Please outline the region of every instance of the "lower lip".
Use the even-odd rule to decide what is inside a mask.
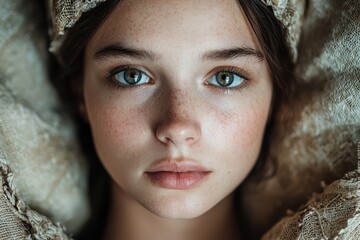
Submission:
[[[158,172],[147,172],[147,174],[150,178],[152,182],[161,187],[169,189],[177,189],[182,190],[189,189],[197,185],[207,177],[210,173],[211,172],[176,172],[160,171]]]

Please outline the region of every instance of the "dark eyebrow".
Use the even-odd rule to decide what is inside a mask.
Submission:
[[[158,57],[154,53],[144,50],[124,47],[117,43],[114,43],[101,48],[95,52],[94,57],[96,60],[100,60],[113,57],[119,57],[119,56],[131,58],[141,59],[155,61]],[[259,51],[249,47],[238,47],[236,48],[210,51],[205,53],[202,57],[203,60],[211,60],[209,61],[218,60],[225,60],[232,59],[240,57],[246,57],[251,56],[257,58],[257,60],[262,61],[264,58],[263,54]]]
[[[258,61],[262,61],[264,59],[264,55],[259,51],[249,47],[238,47],[236,48],[210,51],[205,53],[202,57],[203,60],[211,60],[209,61],[216,60],[227,60],[242,57],[253,57],[257,58]]]
[[[101,48],[95,52],[94,57],[96,60],[100,60],[113,57],[119,57],[119,56],[138,59],[151,60],[153,61],[157,58],[155,54],[148,51],[142,50],[141,49],[129,48],[124,47],[116,43],[114,43]]]

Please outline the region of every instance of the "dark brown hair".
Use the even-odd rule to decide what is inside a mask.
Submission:
[[[288,47],[286,45],[286,36],[284,28],[274,15],[272,9],[259,1],[253,1],[249,0],[243,1],[238,1],[242,7],[247,18],[259,42],[264,55],[271,71],[275,89],[275,95],[280,94],[287,98],[288,98],[292,88],[292,80],[291,82],[293,68]]]
[[[286,44],[286,33],[283,25],[276,18],[271,8],[262,3],[260,0],[238,0],[257,38],[271,72],[273,83],[273,88],[272,111],[267,124],[264,135],[262,146],[258,160],[251,174],[257,174],[256,179],[261,180],[265,177],[271,177],[276,171],[276,161],[271,162],[272,166],[271,171],[265,173],[263,167],[265,160],[269,153],[270,143],[274,122],[274,117],[283,103],[288,101],[294,89],[294,80],[293,72],[294,64],[292,63],[289,49]]]
[[[83,98],[82,87],[82,79],[85,49],[88,43],[96,31],[111,13],[120,0],[108,0],[96,7],[96,9],[82,14],[82,16],[74,26],[67,31],[64,41],[58,53],[58,62],[60,63],[60,67],[58,77],[54,78],[54,83],[59,92],[60,96],[66,103],[70,105],[70,109],[74,115],[78,115],[79,105]]]

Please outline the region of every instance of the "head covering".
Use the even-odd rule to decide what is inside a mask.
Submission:
[[[297,48],[300,38],[301,30],[305,8],[306,0],[262,0],[263,3],[267,5],[272,7],[275,17],[280,21],[286,32],[286,39],[290,52],[293,62],[296,62],[298,54]]]
[[[60,47],[65,36],[66,29],[73,27],[80,18],[82,13],[90,11],[106,0],[48,0],[48,8],[49,18],[51,23],[49,32],[52,40],[49,50],[55,54]],[[272,8],[276,17],[281,23],[285,29],[287,36],[287,44],[291,53],[293,62],[295,62],[297,58],[297,45],[299,41],[303,16],[305,5],[305,0],[261,0],[263,3]]]
[[[56,53],[60,47],[65,37],[66,29],[73,27],[80,18],[83,12],[87,12],[93,9],[106,0],[47,0],[47,4],[48,16],[50,23],[49,33],[51,38],[51,42],[49,50],[56,55]]]

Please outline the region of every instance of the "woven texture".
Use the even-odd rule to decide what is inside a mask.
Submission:
[[[343,1],[311,0],[307,5],[299,48],[299,55],[296,72],[298,86],[290,103],[283,106],[276,120],[274,132],[271,138],[271,146],[270,153],[266,161],[267,178],[261,180],[253,178],[245,184],[244,199],[244,207],[248,212],[249,221],[252,225],[254,232],[260,232],[270,228],[288,209],[295,210],[308,200],[312,193],[322,191],[321,181],[328,184],[341,178],[344,174],[357,168],[358,158],[358,146],[360,138],[360,80],[360,2],[356,0]]]
[[[0,167],[0,211],[1,215],[0,220],[0,239],[25,239],[28,235],[27,230],[25,226],[21,220],[17,217],[12,204],[9,201],[5,193],[4,189],[7,189],[4,185],[4,179],[7,179],[8,175],[5,175],[5,171]]]
[[[53,10],[55,12],[54,17],[54,21],[55,29],[60,35],[64,35],[64,29],[72,27],[76,23],[83,13],[88,11],[96,7],[100,3],[106,1],[104,0],[55,0],[56,4],[54,5],[54,1],[50,1],[50,6],[54,6]]]
[[[345,175],[342,179],[338,180],[327,186],[322,194],[315,194],[306,205],[295,213],[291,213],[275,225],[261,240],[268,240],[274,239],[283,240],[292,240],[297,239],[301,240],[316,239],[340,239],[355,240],[360,239],[360,185],[360,171],[354,171]]]
[[[18,196],[13,184],[14,176],[8,166],[4,157],[0,155],[0,210],[1,215],[0,222],[0,239],[20,239],[51,240],[49,239],[58,240],[69,240],[70,238],[66,235],[61,225],[52,223],[50,219],[29,208]]]
[[[86,165],[77,145],[74,130],[66,114],[62,110],[55,91],[49,81],[48,70],[47,34],[45,22],[46,18],[36,2],[30,4],[25,0],[5,0],[1,2],[0,16],[0,155],[7,159],[7,163],[14,173],[14,185],[22,199],[33,208],[47,215],[56,222],[62,222],[72,232],[76,232],[86,220],[89,213],[86,192]]]
[[[47,0],[49,18],[52,25],[50,29],[50,33],[53,40],[50,47],[50,51],[55,53],[58,49],[62,42],[64,37],[66,28],[71,28],[80,18],[83,13],[89,11],[95,7],[102,2],[107,0]]]

